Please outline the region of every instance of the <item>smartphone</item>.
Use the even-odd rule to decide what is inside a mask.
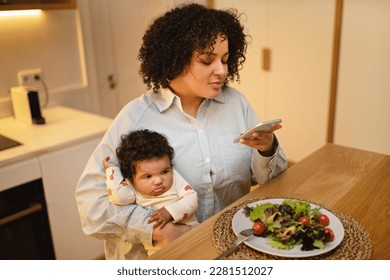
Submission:
[[[272,120],[261,122],[254,126],[249,128],[243,133],[239,136],[234,139],[233,142],[236,143],[240,141],[240,139],[245,138],[251,138],[252,133],[256,131],[267,131],[271,130],[274,126],[281,123],[283,121],[280,119],[276,119]]]

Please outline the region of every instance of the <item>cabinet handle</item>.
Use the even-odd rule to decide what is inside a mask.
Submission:
[[[107,79],[109,83],[109,88],[111,89],[115,89],[116,87],[117,81],[116,83],[116,78],[114,74],[109,74],[107,78]]]
[[[271,49],[268,48],[264,48],[263,51],[263,67],[262,67],[264,71],[270,71],[271,67]]]
[[[20,219],[24,217],[32,214],[41,210],[42,210],[42,205],[38,203],[35,203],[28,208],[14,214],[8,216],[4,218],[0,219],[0,226],[1,226],[14,221]]]

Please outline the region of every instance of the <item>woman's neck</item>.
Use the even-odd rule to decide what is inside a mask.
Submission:
[[[177,95],[180,97],[182,107],[184,112],[193,117],[196,118],[197,113],[200,106],[204,98],[198,97],[190,97]]]
[[[182,108],[184,112],[193,117],[196,118],[197,113],[200,106],[204,99],[203,97],[191,95],[189,94],[183,93],[178,86],[172,83],[171,83],[170,87],[171,91],[175,93],[180,99]]]

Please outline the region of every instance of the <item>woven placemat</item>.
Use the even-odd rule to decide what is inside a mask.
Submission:
[[[371,259],[372,253],[372,243],[368,234],[364,228],[356,221],[347,215],[334,210],[330,210],[323,206],[313,202],[307,201],[307,202],[315,204],[331,212],[340,220],[343,225],[345,232],[343,240],[335,249],[327,253],[312,257],[304,258],[302,259],[316,259],[339,260],[358,260]],[[226,211],[219,216],[213,226],[212,231],[212,240],[219,254],[225,251],[233,245],[236,237],[232,229],[232,220],[235,213],[243,207],[248,204],[256,201],[271,198],[269,197],[265,198],[258,198],[249,200]],[[252,259],[268,260],[289,259],[287,258],[266,254],[253,249],[242,243],[236,250],[224,259],[238,260]],[[292,258],[296,260],[300,258]],[[296,199],[294,198],[286,198],[289,199]]]

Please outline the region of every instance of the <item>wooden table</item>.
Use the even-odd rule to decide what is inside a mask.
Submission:
[[[286,171],[229,206],[225,210],[251,199],[258,197],[294,197],[322,204],[328,208],[337,210],[351,217],[362,225],[369,234],[373,244],[372,259],[390,259],[390,156],[335,145],[329,143],[304,159],[290,167]],[[213,259],[218,255],[211,237],[211,230],[214,223],[220,214],[216,214],[195,228],[151,256],[150,259],[189,259],[200,260]]]

